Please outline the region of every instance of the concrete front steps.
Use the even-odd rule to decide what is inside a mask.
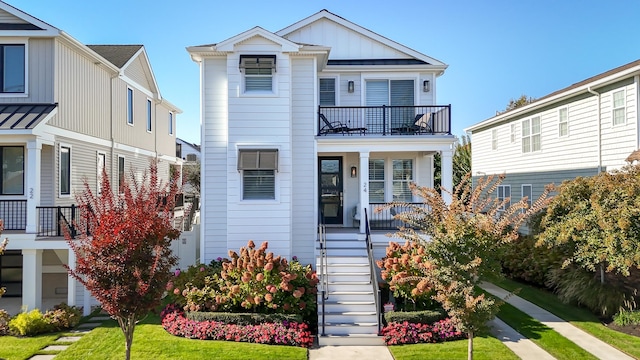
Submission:
[[[319,278],[326,276],[328,280],[327,292],[323,310],[322,287],[322,280],[319,285],[318,300],[319,346],[361,346],[384,345],[382,337],[378,336],[378,322],[376,310],[375,296],[371,276],[365,241],[359,239],[355,236],[350,237],[344,235],[338,238],[327,238],[327,265],[322,274],[319,256],[316,262]]]

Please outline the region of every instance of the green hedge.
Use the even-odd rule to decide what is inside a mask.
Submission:
[[[412,311],[408,312],[400,311],[395,311],[387,312],[383,315],[387,323],[396,322],[400,323],[406,321],[410,323],[432,324],[433,323],[446,318],[448,314],[443,310],[425,310],[421,311]]]
[[[281,323],[285,321],[302,323],[303,319],[302,315],[296,314],[269,314],[247,313],[206,312],[187,312],[186,317],[191,320],[198,321],[214,321],[227,324],[246,325],[255,325],[263,323]]]

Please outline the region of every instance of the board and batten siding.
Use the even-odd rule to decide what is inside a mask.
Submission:
[[[17,94],[15,97],[7,94],[0,99],[1,103],[54,103],[54,40],[50,39],[29,39],[27,43],[28,63],[26,68],[28,80],[27,94]]]
[[[113,122],[114,140],[118,143],[140,148],[151,151],[155,151],[155,138],[154,134],[156,130],[153,125],[151,133],[147,132],[147,101],[150,97],[136,87],[128,85],[125,81],[120,78],[116,78],[112,80],[113,84]],[[127,124],[127,88],[133,89],[133,117],[134,115],[133,125]],[[152,120],[156,113],[155,106],[152,98]]]
[[[125,71],[125,75],[148,91],[153,91],[152,87],[150,84],[150,80],[147,74],[147,67],[142,60],[142,56],[139,56],[134,60],[126,67]]]
[[[57,115],[47,124],[57,127],[103,139],[110,139],[110,73],[102,67],[93,63],[96,62],[60,40],[56,40],[55,82],[55,101],[59,103]]]
[[[0,23],[19,24],[27,24],[28,22],[22,19],[17,17],[10,13],[4,10],[0,10]]]
[[[227,180],[228,174],[227,163],[232,162],[227,156],[228,138],[228,99],[230,90],[227,79],[227,62],[226,57],[204,59],[201,65],[202,120],[201,167],[201,191],[202,195],[201,212],[201,263],[207,263],[218,257],[227,257],[227,208]]]
[[[293,196],[291,205],[292,209],[291,217],[292,227],[291,239],[292,245],[292,255],[296,255],[302,264],[311,264],[315,267],[314,253],[316,234],[315,222],[316,216],[315,196],[316,192],[316,153],[314,137],[315,133],[315,123],[316,73],[316,63],[314,58],[292,58],[292,108],[292,173],[296,175],[291,187]]]
[[[275,51],[274,44],[263,39],[256,39],[252,41],[265,41],[265,45],[255,44],[250,48],[260,47],[270,49],[276,53],[278,68],[274,75],[274,94],[266,95],[256,95],[233,91],[229,91],[228,136],[227,190],[227,227],[228,245],[230,249],[238,249],[252,239],[258,244],[264,241],[269,241],[269,251],[287,258],[291,258],[291,192],[292,178],[291,149],[291,111],[290,88],[291,81],[290,62],[288,55]],[[238,149],[245,147],[273,148],[278,150],[278,169],[275,174],[276,199],[269,201],[242,201],[242,174],[237,169]],[[239,54],[230,54],[227,59],[227,68],[229,80],[229,90],[242,88],[242,75],[238,70]]]
[[[177,114],[173,112],[173,135],[169,135],[169,117],[170,109],[169,109],[161,104],[154,105],[155,109],[155,119],[152,131],[154,135],[156,143],[155,151],[159,154],[171,156],[175,156],[176,152],[176,124]]]

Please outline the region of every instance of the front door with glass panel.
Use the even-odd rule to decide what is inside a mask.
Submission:
[[[343,185],[342,158],[338,157],[324,157],[319,159],[320,191],[319,195],[321,215],[325,224],[332,224],[343,225]]]

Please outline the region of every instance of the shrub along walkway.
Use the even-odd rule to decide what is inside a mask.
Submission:
[[[110,317],[105,315],[91,317],[88,321],[77,326],[74,330],[70,331],[71,335],[59,337],[53,344],[47,346],[40,351],[49,353],[47,354],[40,354],[32,356],[28,360],[53,360],[58,353],[67,349],[72,343],[76,342],[82,338],[82,336],[100,325],[105,321],[110,319]]]
[[[583,331],[562,319],[543,309],[493,284],[484,282],[481,287],[486,291],[502,299],[513,306],[552,329],[600,359],[607,360],[632,360],[634,359],[610,345]],[[505,342],[511,349],[517,355],[524,359],[527,354],[510,347],[507,342]]]

